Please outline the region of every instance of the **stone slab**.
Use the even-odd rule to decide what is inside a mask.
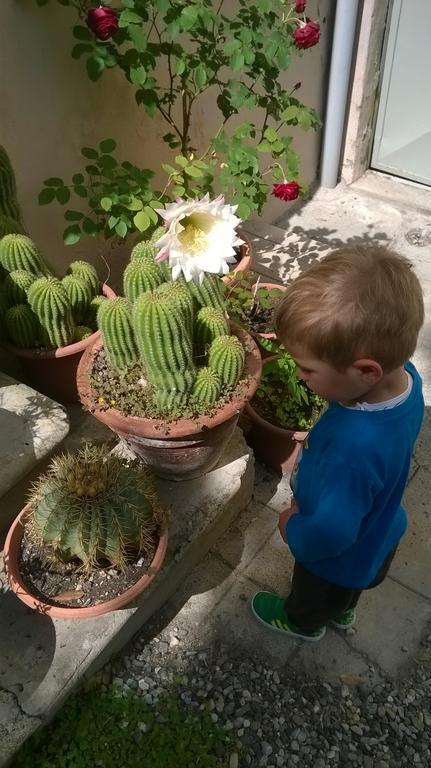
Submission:
[[[95,619],[61,621],[38,615],[19,601],[4,585],[0,593],[0,612],[2,619],[2,631],[0,635],[0,766],[6,765],[26,736],[50,718],[70,694],[83,676],[99,668],[132,637],[135,633],[172,595],[186,576],[205,555],[210,547],[251,499],[254,480],[254,461],[241,433],[237,428],[218,467],[204,477],[179,483],[159,482],[160,495],[165,505],[171,507],[168,553],[161,572],[140,599],[127,608]]]

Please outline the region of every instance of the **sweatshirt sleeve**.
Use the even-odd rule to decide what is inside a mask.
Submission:
[[[308,515],[301,513],[301,505],[299,501],[299,512],[291,516],[286,527],[286,537],[289,546],[297,561],[310,562],[328,558],[336,557],[351,546],[357,538],[363,518],[371,511],[373,499],[378,490],[368,476],[352,467],[339,464],[326,471],[320,484],[319,495],[315,502],[315,506]]]

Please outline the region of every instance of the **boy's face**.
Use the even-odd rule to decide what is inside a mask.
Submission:
[[[381,371],[380,366],[372,361],[364,360],[357,361],[347,368],[341,371],[337,369],[328,363],[318,359],[304,347],[297,347],[289,351],[296,363],[298,377],[303,380],[312,391],[324,399],[331,401],[337,401],[346,405],[353,404],[364,397],[381,377]]]

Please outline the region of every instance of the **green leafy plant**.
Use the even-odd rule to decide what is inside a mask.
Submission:
[[[264,364],[261,382],[253,399],[253,404],[257,409],[259,414],[275,425],[288,429],[299,429],[306,430],[310,429],[318,418],[326,403],[309,389],[303,382],[298,379],[296,372],[296,365],[290,354],[281,346],[269,340],[263,340],[262,344],[269,351],[278,356],[274,359]]]
[[[235,273],[225,288],[226,309],[230,318],[236,323],[250,331],[266,333],[271,331],[272,315],[274,308],[282,296],[282,289],[274,288],[259,287],[260,276],[250,273]]]
[[[87,200],[91,212],[86,214],[78,210],[67,210],[64,217],[72,223],[65,231],[65,242],[73,244],[84,234],[93,235],[97,232],[124,237],[132,230],[145,231],[156,225],[154,208],[168,196],[199,197],[206,193],[222,192],[231,203],[238,205],[238,215],[243,219],[261,211],[270,191],[282,200],[294,200],[303,189],[298,183],[299,159],[292,145],[291,127],[299,126],[306,131],[321,126],[315,110],[303,104],[295,95],[301,84],[283,87],[282,78],[298,50],[316,44],[320,34],[319,25],[312,23],[314,35],[305,42],[298,33],[310,26],[303,12],[299,13],[293,0],[241,0],[227,11],[222,0],[122,0],[115,10],[94,7],[92,0],[57,0],[61,5],[72,6],[77,12],[80,22],[73,27],[75,42],[71,56],[85,59],[88,77],[95,81],[112,68],[118,68],[135,92],[136,102],[150,118],[160,115],[168,130],[162,137],[170,151],[162,168],[168,177],[162,192],[151,192],[152,170],[140,170],[130,162],[119,163],[114,156],[115,142],[111,139],[102,140],[99,149],[83,148],[83,156],[90,161],[85,170],[87,175],[76,173],[70,185],[57,178],[47,179],[39,197],[41,203],[68,203],[71,191]],[[195,123],[200,110],[205,108],[211,98],[218,109],[219,120],[206,143],[197,144]],[[103,26],[93,18],[96,14],[109,16],[109,24]],[[42,6],[48,0],[36,0]]]

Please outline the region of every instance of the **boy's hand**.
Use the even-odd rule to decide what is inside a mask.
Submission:
[[[296,501],[293,497],[291,504],[291,506],[282,512],[279,517],[278,527],[281,535],[284,541],[286,541],[286,526],[288,521],[292,514],[298,513],[298,506]]]

